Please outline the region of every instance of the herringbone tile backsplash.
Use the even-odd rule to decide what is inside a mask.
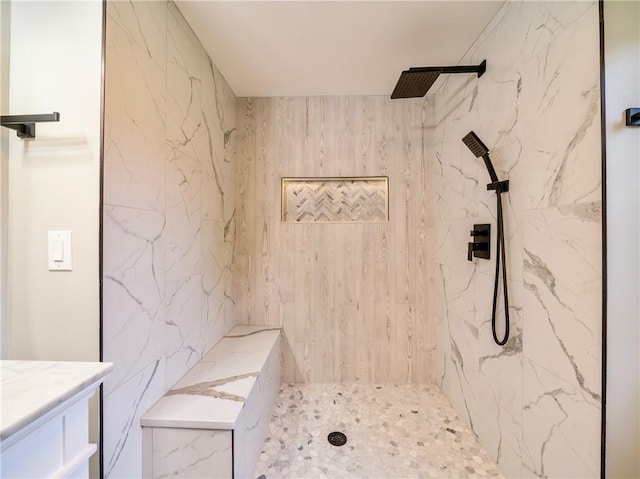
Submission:
[[[361,178],[284,178],[282,182],[283,203],[282,220],[286,222],[313,223],[318,222],[384,222],[388,220],[388,181],[386,177],[365,177]]]

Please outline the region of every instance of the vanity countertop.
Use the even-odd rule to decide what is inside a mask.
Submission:
[[[100,381],[113,369],[113,363],[60,361],[45,361],[1,360],[0,368],[0,440],[4,440],[49,412],[62,403],[88,387]]]

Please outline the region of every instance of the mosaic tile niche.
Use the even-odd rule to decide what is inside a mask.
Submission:
[[[379,223],[388,221],[388,177],[382,177],[345,177],[343,178],[282,178],[282,209],[281,218],[283,222],[296,223],[345,223],[349,222],[364,223]]]

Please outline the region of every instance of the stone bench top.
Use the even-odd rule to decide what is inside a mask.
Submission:
[[[147,427],[187,428],[200,429],[234,429],[237,418],[244,405],[245,401],[276,342],[280,334],[280,328],[271,328],[263,326],[236,326],[224,337],[159,400],[141,417],[141,425]]]

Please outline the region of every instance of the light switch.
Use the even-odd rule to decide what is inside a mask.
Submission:
[[[52,258],[54,262],[63,262],[64,260],[64,242],[60,240],[56,239],[53,242],[53,247]]]
[[[50,271],[68,271],[72,270],[71,253],[71,230],[56,230],[48,232],[48,267]]]

